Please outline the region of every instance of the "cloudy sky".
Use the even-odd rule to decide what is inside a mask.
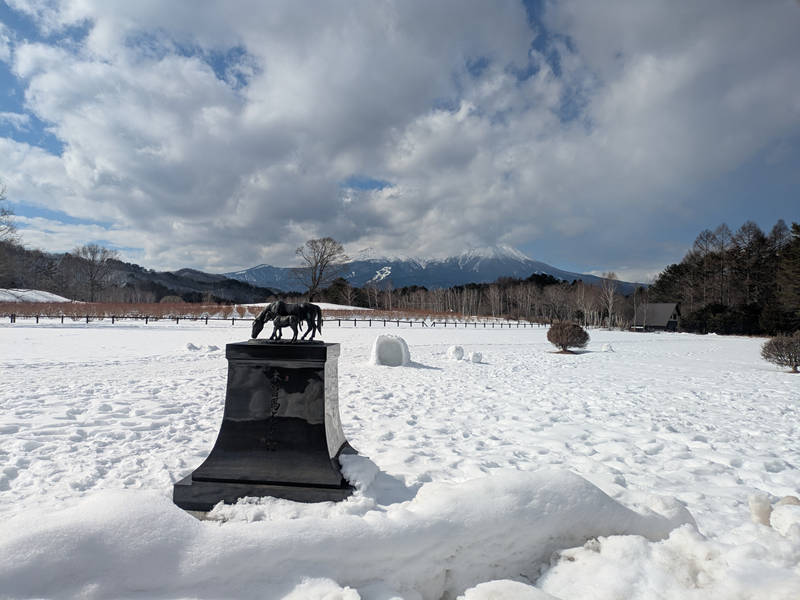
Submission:
[[[563,0],[341,0],[304,1],[0,0],[0,170],[25,243],[58,252],[92,241],[119,249],[125,259],[156,269],[196,268],[219,273],[264,263],[293,265],[294,249],[311,237],[333,236],[351,253],[366,247],[416,255],[454,255],[469,247],[508,242],[536,259],[579,273],[614,269],[628,280],[641,279],[680,259],[699,232],[725,222],[734,230],[750,218],[768,231],[778,219],[800,221],[800,8],[797,0]]]

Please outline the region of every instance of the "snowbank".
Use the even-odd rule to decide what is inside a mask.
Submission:
[[[321,588],[382,589],[425,600],[454,597],[483,582],[499,579],[536,579],[554,551],[581,545],[588,539],[615,534],[632,534],[655,541],[666,538],[672,529],[693,519],[677,502],[666,515],[639,514],[621,505],[586,480],[566,471],[523,472],[505,471],[459,484],[431,483],[422,486],[411,501],[380,507],[380,490],[369,487],[339,507],[332,503],[298,507],[308,513],[281,518],[266,510],[264,521],[199,521],[173,505],[163,493],[104,490],[65,509],[18,514],[4,525],[0,546],[0,591],[10,597],[126,597],[137,595],[150,598],[191,597],[279,598],[304,587],[306,598],[322,597]],[[295,508],[295,503],[268,498],[270,506]],[[353,514],[341,514],[350,504]]]
[[[47,292],[35,290],[17,289],[0,289],[0,303],[13,303],[17,302],[24,303],[33,303],[72,302],[69,299]]]

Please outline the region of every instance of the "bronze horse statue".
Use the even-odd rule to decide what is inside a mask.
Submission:
[[[307,330],[303,335],[301,339],[305,339],[310,332],[312,341],[318,331],[321,336],[322,318],[321,308],[313,304],[305,302],[296,304],[287,303],[280,301],[269,303],[262,312],[255,318],[252,328],[251,337],[256,338],[263,329],[266,321],[285,316],[293,316],[297,317],[298,321],[305,321],[307,325]]]

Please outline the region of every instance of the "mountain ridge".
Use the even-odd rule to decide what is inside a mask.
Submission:
[[[533,274],[549,275],[569,283],[579,279],[587,283],[599,283],[602,278],[592,275],[565,271],[529,257],[519,250],[507,244],[500,244],[477,248],[469,248],[457,256],[442,258],[418,257],[400,253],[381,253],[371,248],[366,248],[355,253],[350,258],[348,273],[342,276],[357,288],[369,284],[386,285],[389,280],[394,288],[416,285],[430,289],[437,287],[444,288],[470,284],[491,283],[502,277],[526,278]],[[303,287],[290,276],[291,267],[276,267],[265,263],[251,268],[222,274],[227,277],[256,285],[286,291],[304,291]],[[633,283],[619,282],[622,293],[629,293],[633,288]]]

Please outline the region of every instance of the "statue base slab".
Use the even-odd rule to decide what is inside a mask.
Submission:
[[[224,414],[217,440],[207,459],[191,474],[174,485],[173,502],[184,510],[207,511],[219,502],[234,503],[240,498],[250,496],[260,497],[269,496],[303,502],[339,501],[349,496],[354,490],[342,477],[338,457],[343,453],[355,453],[343,435],[338,408],[338,344],[292,344],[258,341],[227,344],[228,376]]]

